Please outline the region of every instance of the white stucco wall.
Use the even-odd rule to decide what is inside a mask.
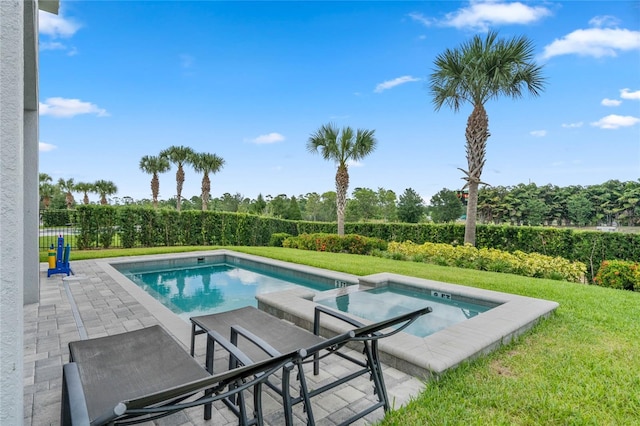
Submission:
[[[23,311],[25,276],[31,281],[39,276],[37,266],[37,249],[32,248],[33,235],[37,235],[37,223],[34,219],[34,196],[37,201],[37,153],[38,131],[37,100],[37,3],[32,0],[0,0],[0,230],[0,425],[21,425],[23,420]],[[32,281],[30,298],[36,297]],[[29,248],[25,249],[25,239],[29,240]]]
[[[23,367],[22,331],[23,327],[23,274],[21,270],[23,255],[23,158],[24,64],[23,33],[24,27],[24,5],[20,0],[0,1],[0,172],[0,384],[0,425],[18,425],[23,423],[23,403],[22,399]]]
[[[24,220],[23,235],[23,269],[24,278],[23,282],[24,304],[38,303],[40,292],[39,256],[39,192],[39,156],[38,75],[38,9],[35,1],[25,1],[25,11],[24,18],[25,26],[23,51],[25,60],[24,81],[23,152],[23,216]]]

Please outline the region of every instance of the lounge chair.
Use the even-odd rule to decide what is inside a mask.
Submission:
[[[204,406],[204,419],[211,419],[212,402],[223,401],[237,416],[241,425],[262,424],[261,386],[269,376],[302,356],[306,356],[305,351],[293,350],[258,363],[254,363],[221,336],[212,331],[208,338],[207,365],[212,365],[214,343],[221,345],[229,352],[229,357],[240,367],[213,375],[192,357],[159,325],[116,335],[69,343],[70,362],[63,367],[61,425],[78,425],[129,424],[156,419],[193,406]],[[253,388],[253,415],[249,416],[245,405],[244,391]]]
[[[428,307],[369,325],[365,325],[341,313],[322,306],[315,306],[313,333],[279,319],[253,307],[247,307],[216,314],[192,317],[191,353],[193,356],[196,335],[215,331],[219,335],[229,335],[231,343],[237,345],[240,350],[254,361],[264,360],[290,351],[297,346],[305,348],[306,356],[301,356],[292,364],[287,364],[283,369],[282,382],[279,388],[269,381],[265,383],[282,395],[285,412],[285,422],[288,426],[293,423],[292,406],[303,402],[308,425],[315,425],[315,420],[310,399],[316,396],[363,375],[368,374],[373,383],[377,401],[346,420],[341,424],[349,424],[382,407],[387,412],[390,407],[378,352],[378,340],[400,332],[419,317],[432,311]],[[319,374],[319,359],[334,354],[352,362],[357,366],[356,370],[315,389],[309,389],[303,369],[303,364],[312,363],[314,375]],[[327,340],[320,335],[322,327],[321,319],[325,315],[346,324],[353,334],[348,342],[359,342],[363,344],[364,361],[339,351],[345,342],[338,345],[327,344]],[[297,365],[300,394],[296,396],[290,394],[290,373]]]

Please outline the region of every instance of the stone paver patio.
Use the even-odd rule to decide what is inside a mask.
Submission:
[[[184,320],[175,315],[158,315],[130,294],[92,260],[71,262],[76,276],[67,277],[63,275],[46,276],[47,264],[41,264],[41,296],[40,303],[24,306],[24,425],[59,425],[62,376],[62,365],[68,361],[68,342],[77,340],[105,336],[133,330],[160,323],[188,350],[190,327]],[[325,425],[337,424],[365,404],[371,393],[372,385],[366,378],[362,378],[314,400],[314,412],[318,424]],[[425,385],[422,381],[392,368],[385,367],[384,371],[387,387],[393,406],[399,407],[417,395]],[[228,425],[237,424],[237,419],[224,408],[214,412],[213,418],[209,421],[202,420],[202,408],[194,408],[159,420],[155,424],[168,425]],[[281,425],[283,421],[279,400],[269,390],[263,400],[266,422],[271,425]],[[344,361],[330,357],[331,365],[324,364],[320,376],[306,375],[310,380],[322,381],[340,373],[350,366]],[[380,408],[356,424],[368,424],[382,418],[383,413]],[[295,415],[300,424],[304,424],[301,407],[296,407]],[[195,355],[202,359],[204,352],[204,343],[200,342]]]

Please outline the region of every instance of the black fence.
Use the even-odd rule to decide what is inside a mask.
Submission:
[[[40,210],[40,216],[39,239],[39,251],[46,251],[52,247],[56,249],[59,237],[63,237],[65,247],[68,243],[72,249],[78,249],[77,238],[80,233],[80,228],[76,223],[76,210]],[[92,242],[85,248],[99,248],[97,235],[98,231],[96,229],[96,237],[88,240]],[[114,237],[111,246],[113,248],[123,248],[119,237]]]

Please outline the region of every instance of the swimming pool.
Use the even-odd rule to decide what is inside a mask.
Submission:
[[[482,313],[423,337],[401,332],[379,342],[381,360],[386,364],[417,377],[436,377],[465,361],[493,351],[529,329],[541,319],[550,315],[558,306],[556,302],[394,274],[380,273],[364,276],[359,276],[221,249],[206,252],[128,257],[95,261],[97,268],[117,282],[171,332],[188,345],[191,331],[188,319],[183,315],[177,315],[120,272],[126,269],[133,270],[137,268],[166,269],[201,266],[205,264],[224,264],[249,269],[256,268],[263,272],[281,274],[288,278],[301,278],[311,280],[331,289],[326,291],[319,291],[302,286],[284,290],[256,294],[259,309],[312,331],[314,310],[320,300],[389,286],[412,290],[459,302],[472,303],[494,307]],[[348,327],[343,323],[337,324],[327,321],[322,333],[328,336],[347,331]],[[369,320],[353,315],[365,323]],[[185,284],[183,295],[188,290]]]
[[[248,306],[257,306],[256,295],[299,288],[319,292],[353,284],[340,279],[330,279],[308,274],[295,273],[291,271],[248,262],[240,262],[236,259],[202,258],[185,258],[180,261],[136,263],[116,265],[116,269],[142,289],[186,321],[192,316],[211,314]]]
[[[432,307],[432,312],[428,315],[422,316],[403,331],[419,337],[425,337],[453,325],[474,317],[490,309],[496,305],[472,303],[454,300],[450,298],[440,296],[438,292],[434,295],[419,291],[389,285],[362,291],[352,292],[325,299],[315,299],[317,303],[375,322],[390,318],[427,306]]]

